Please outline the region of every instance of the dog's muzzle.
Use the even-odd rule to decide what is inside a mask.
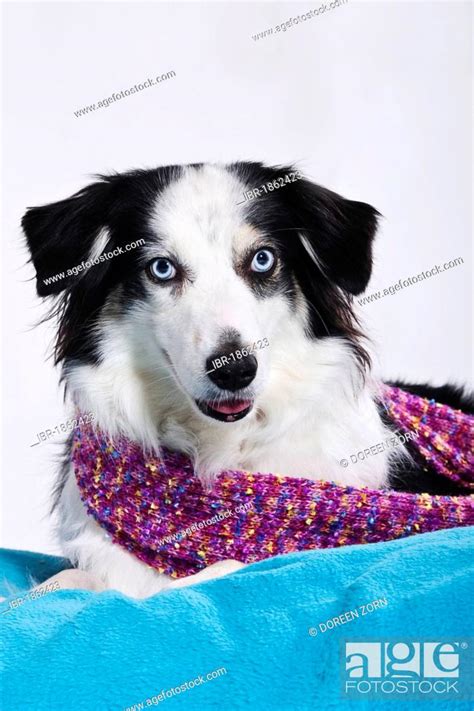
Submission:
[[[195,402],[203,414],[224,422],[234,422],[243,418],[249,413],[253,405],[253,399],[239,397],[238,393],[243,391],[254,381],[258,367],[258,363],[256,357],[246,351],[242,353],[243,348],[234,341],[228,343],[209,357],[206,362],[206,373],[213,384],[223,392],[221,397],[217,397],[212,400],[205,401],[201,400]],[[227,393],[232,393],[231,397]]]

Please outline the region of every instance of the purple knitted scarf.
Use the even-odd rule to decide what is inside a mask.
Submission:
[[[140,446],[123,437],[115,441],[89,424],[75,430],[72,457],[81,496],[89,514],[107,531],[112,540],[158,571],[174,577],[188,576],[220,560],[233,559],[249,563],[279,554],[318,548],[385,541],[415,534],[459,526],[474,525],[474,496],[436,496],[341,486],[332,482],[241,471],[224,471],[217,477],[211,492],[206,492],[195,475],[191,461],[182,454],[164,450],[160,457],[146,455]],[[441,475],[466,488],[474,488],[472,443],[474,432],[474,417],[392,387],[383,387],[383,401],[390,417],[402,432],[410,432],[421,456]]]

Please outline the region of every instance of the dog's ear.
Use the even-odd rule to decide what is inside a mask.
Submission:
[[[303,258],[311,260],[325,276],[349,294],[357,295],[363,292],[369,281],[372,268],[372,244],[376,231],[379,214],[377,210],[366,203],[349,200],[331,191],[302,179],[290,186],[286,196],[295,227],[301,227],[300,238],[302,246],[306,253]]]
[[[55,203],[38,207],[29,208],[22,219],[22,226],[31,256],[31,260],[36,270],[37,292],[40,296],[56,295],[69,286],[74,275],[67,276],[67,270],[78,265],[89,256],[95,241],[100,231],[106,224],[110,200],[110,185],[105,182],[97,182],[81,190],[69,198]]]

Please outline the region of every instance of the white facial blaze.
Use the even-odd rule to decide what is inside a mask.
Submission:
[[[264,338],[269,338],[268,327],[287,311],[286,301],[275,311],[274,299],[261,299],[255,294],[246,280],[236,272],[236,262],[253,244],[257,250],[262,236],[245,221],[245,212],[238,205],[244,186],[229,173],[218,167],[208,166],[202,169],[189,169],[179,181],[171,185],[159,198],[151,224],[158,241],[150,250],[149,258],[163,256],[178,261],[189,274],[183,286],[175,290],[171,285],[150,283],[148,288],[158,342],[168,353],[178,380],[190,396],[196,399],[204,398],[213,386],[205,376],[207,358],[216,353],[226,334],[232,332],[244,347]],[[267,354],[263,351],[255,353],[260,367],[252,387],[257,394],[265,378],[265,363]]]

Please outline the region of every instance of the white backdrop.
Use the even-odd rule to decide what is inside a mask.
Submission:
[[[32,448],[37,433],[66,420],[54,366],[46,357],[52,335],[51,326],[32,327],[44,310],[36,296],[18,225],[25,207],[64,198],[87,182],[89,174],[170,163],[251,159],[273,163],[292,162],[317,181],[351,198],[369,201],[385,215],[377,242],[375,269],[368,293],[460,256],[465,264],[360,309],[379,352],[380,372],[385,376],[434,381],[470,381],[471,323],[470,307],[471,265],[470,5],[466,2],[350,2],[280,33],[254,41],[251,36],[317,6],[321,3],[26,3],[4,5],[4,110],[3,221],[4,367],[3,546],[57,552],[48,515],[51,483],[60,451],[59,438]],[[73,112],[147,79],[173,70],[176,77],[77,119]]]

